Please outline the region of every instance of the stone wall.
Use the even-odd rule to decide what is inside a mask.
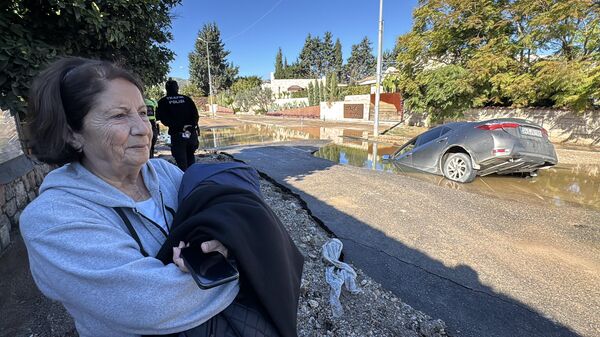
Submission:
[[[501,108],[481,108],[479,109],[471,109],[465,112],[463,117],[456,120],[471,121],[477,121],[498,118],[517,118],[524,119],[535,122],[548,130],[550,140],[557,143],[567,143],[600,146],[600,111],[589,111],[578,113],[566,110],[550,109],[523,109]],[[404,124],[419,126],[429,126],[427,122],[427,114],[410,112],[405,112]]]
[[[14,177],[9,181],[0,184],[0,254],[7,248],[11,241],[11,231],[18,229],[18,220],[22,211],[28,203],[37,197],[39,187],[45,176],[51,169],[48,165],[34,163],[32,168],[22,175]],[[12,164],[9,162],[2,164],[4,170],[10,170],[10,168],[5,166]]]
[[[305,118],[320,118],[320,106],[308,106],[308,107],[288,109],[279,111],[269,112],[266,114],[269,116],[278,116],[289,117],[300,118],[298,117]]]

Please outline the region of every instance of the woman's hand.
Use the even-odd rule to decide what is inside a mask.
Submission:
[[[228,250],[220,241],[216,240],[211,240],[209,241],[203,242],[201,246],[204,253],[207,253],[215,251],[221,253],[226,259],[228,255]]]
[[[182,248],[189,247],[189,243],[187,244],[186,244],[182,241],[181,240],[178,247],[173,247],[173,262],[178,266],[181,271],[185,272],[189,272],[189,271],[185,265],[183,260],[181,256],[181,250]]]
[[[202,243],[201,246],[203,253],[215,252],[214,251],[221,253],[226,259],[228,255],[228,250],[220,241],[216,240],[211,240]],[[173,247],[173,262],[184,272],[190,272],[185,265],[183,260],[181,256],[181,250],[186,247],[189,247],[189,242],[187,245],[181,240],[178,247]]]

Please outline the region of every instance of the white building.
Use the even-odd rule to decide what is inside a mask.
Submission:
[[[270,81],[262,84],[262,88],[270,88],[272,91],[274,96],[278,98],[282,97],[282,94],[287,93],[296,92],[302,90],[306,90],[311,82],[314,84],[314,81],[317,80],[320,84],[324,84],[326,80],[325,76],[320,79],[275,79],[274,72],[270,72]]]

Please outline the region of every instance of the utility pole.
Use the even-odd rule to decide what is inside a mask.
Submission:
[[[380,88],[382,73],[382,47],[383,25],[383,0],[380,0],[379,17],[378,43],[377,69],[376,82],[375,104],[374,109],[374,137],[377,138],[378,136],[379,112],[380,92],[381,88]]]
[[[212,84],[210,66],[209,50],[208,45],[209,42],[198,37],[198,39],[206,43],[207,63],[208,76],[209,86],[209,99],[210,109],[213,118],[215,117],[215,113],[213,105],[213,95]]]

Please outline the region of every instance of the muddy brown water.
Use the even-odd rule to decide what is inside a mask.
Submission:
[[[525,202],[543,203],[558,206],[570,205],[600,210],[600,166],[583,164],[573,165],[560,164],[554,167],[539,171],[538,177],[502,176],[494,175],[478,178],[470,184],[461,184],[450,181],[442,177],[418,171],[405,166],[395,165],[391,162],[382,159],[383,155],[394,153],[397,147],[383,144],[374,145],[366,139],[370,136],[370,132],[360,128],[321,127],[309,125],[289,126],[281,126],[257,124],[242,124],[242,125],[202,128],[199,136],[201,149],[218,149],[230,146],[255,144],[304,139],[314,139],[331,140],[332,144],[325,146],[314,155],[337,163],[405,175],[446,188],[462,190],[492,197]]]
[[[548,169],[540,170],[537,177],[524,177],[516,175],[505,176],[493,175],[477,178],[472,183],[466,184],[456,183],[439,176],[426,173],[382,159],[383,155],[393,153],[396,147],[377,146],[377,150],[372,144],[366,149],[349,148],[341,145],[327,145],[315,153],[316,156],[340,163],[383,171],[392,172],[408,176],[447,188],[467,191],[493,197],[524,202],[532,202],[550,204],[557,206],[571,205],[600,210],[600,167],[596,165],[558,165]]]

